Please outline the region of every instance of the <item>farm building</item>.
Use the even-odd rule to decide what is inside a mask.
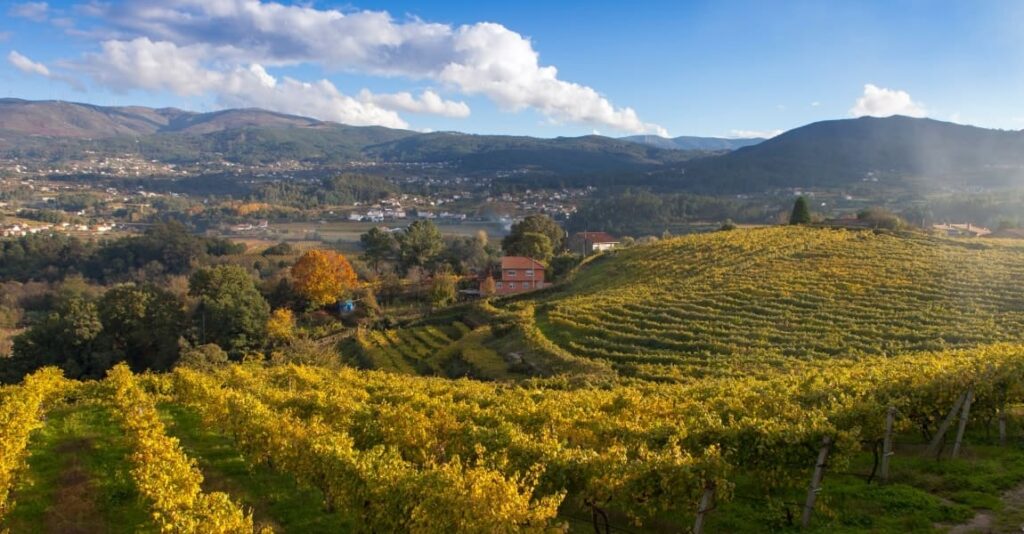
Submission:
[[[605,232],[579,232],[570,236],[568,244],[569,250],[575,253],[580,253],[586,256],[598,252],[609,250],[618,246],[619,242],[616,238]]]

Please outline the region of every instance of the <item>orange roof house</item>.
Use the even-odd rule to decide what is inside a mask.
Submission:
[[[505,295],[540,289],[549,285],[545,281],[545,266],[537,261],[527,257],[517,256],[507,256],[501,258],[501,269],[497,276],[493,276],[495,283],[495,291],[497,295]],[[484,288],[481,281],[481,290]]]

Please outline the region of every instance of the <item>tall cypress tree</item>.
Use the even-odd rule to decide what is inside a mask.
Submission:
[[[806,224],[811,222],[811,215],[807,201],[804,196],[801,196],[796,199],[790,220],[790,225]]]

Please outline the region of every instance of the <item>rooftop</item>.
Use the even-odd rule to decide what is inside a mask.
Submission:
[[[538,269],[543,270],[544,266],[539,262],[530,258],[521,256],[506,256],[501,258],[501,267],[503,270],[508,269]]]

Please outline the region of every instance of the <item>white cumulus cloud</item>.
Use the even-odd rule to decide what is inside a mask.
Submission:
[[[29,74],[33,74],[49,78],[51,73],[47,66],[41,63],[36,62],[14,50],[8,54],[8,61],[16,68],[20,71]]]
[[[464,118],[469,116],[471,111],[468,105],[461,101],[446,100],[434,91],[424,90],[418,98],[409,92],[402,92],[391,94],[374,94],[364,89],[359,94],[359,100],[368,102],[390,110],[414,113],[424,113],[456,118]]]
[[[181,47],[169,42],[155,42],[143,37],[128,41],[104,41],[100,52],[88,55],[81,66],[96,82],[119,89],[137,88],[155,91],[167,91],[184,96],[212,93],[220,104],[230,107],[257,107],[354,125],[377,125],[405,129],[409,126],[395,111],[379,106],[371,101],[363,101],[344,94],[330,81],[323,79],[313,82],[305,82],[286,77],[279,80],[267,72],[263,65],[253,64],[220,70],[206,67],[202,59],[211,55],[208,45],[193,45]]]
[[[342,93],[330,81],[323,79],[313,82],[305,82],[286,77],[279,80],[268,74],[262,66],[254,64],[247,69],[238,69],[230,74],[218,91],[218,102],[229,107],[256,107],[359,126],[377,125],[395,128],[408,128],[408,124],[395,111],[383,108],[371,102],[362,101]]]
[[[866,84],[862,95],[850,110],[850,115],[856,117],[866,116],[881,117],[886,117],[894,115],[903,115],[913,117],[923,117],[927,115],[925,107],[920,103],[913,101],[909,93],[905,91],[879,87],[873,84]]]
[[[154,42],[144,36],[128,41],[109,40],[101,43],[101,52],[87,54],[80,66],[98,83],[119,90],[131,89],[166,90],[185,96],[200,95],[218,86],[225,78],[224,73],[205,69],[202,64],[203,58],[209,55],[209,46],[195,45],[180,47],[170,42]]]
[[[330,70],[421,80],[433,80],[448,90],[486,97],[508,112],[532,108],[552,120],[605,127],[627,132],[668,134],[662,126],[641,120],[633,108],[617,106],[592,87],[561,79],[555,66],[543,65],[529,38],[500,25],[488,22],[455,26],[414,19],[396,21],[388,12],[364,11],[349,12],[255,0],[137,0],[115,4],[94,3],[90,12],[111,36],[103,45],[103,52],[88,59],[96,80],[114,88],[146,87],[146,81],[102,73],[102,62],[109,61],[116,72],[131,48],[149,48],[147,70],[158,69],[189,75],[197,69],[224,74],[245,65],[259,64],[266,67],[313,65]],[[465,103],[446,101],[436,94],[423,92],[418,98],[410,94],[380,95],[360,102],[401,112],[430,113],[456,117],[469,115]],[[152,71],[149,77],[159,79],[161,85],[176,85],[180,88],[206,86],[205,92],[221,93],[203,80],[163,80],[163,75]],[[187,56],[187,65],[164,53],[172,45]]]

